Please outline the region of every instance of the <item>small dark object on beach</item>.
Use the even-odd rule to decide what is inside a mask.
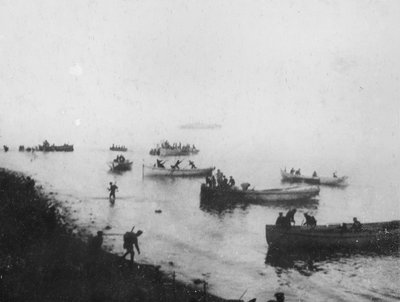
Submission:
[[[162,213],[162,210],[158,209],[159,210],[155,210],[155,213]]]
[[[167,263],[171,266],[174,266],[174,262],[171,261]]]
[[[110,230],[111,228],[111,226],[107,226],[106,225],[105,230]]]

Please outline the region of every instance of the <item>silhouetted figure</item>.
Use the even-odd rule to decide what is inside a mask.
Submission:
[[[312,175],[312,177],[318,177],[318,176],[316,171],[314,171]]]
[[[197,169],[197,168],[194,163],[193,161],[189,160],[189,164],[191,167],[191,169]]]
[[[301,175],[301,171],[299,168],[297,171],[296,169],[295,175]]]
[[[158,159],[156,160],[157,162],[157,167],[159,168],[163,168],[164,170],[165,166],[164,165],[165,163],[166,162]]]
[[[275,225],[279,227],[283,227],[286,226],[286,221],[285,217],[284,217],[282,212],[279,212],[279,215],[276,221]]]
[[[103,241],[103,233],[102,231],[98,231],[96,236],[93,237],[89,242],[89,247],[91,254],[98,254],[101,249]]]
[[[205,179],[206,183],[206,186],[211,188],[212,187],[211,178],[208,176],[207,175]]]
[[[214,175],[212,175],[211,178],[211,184],[212,188],[215,188],[216,186],[216,179]]]
[[[274,294],[275,298],[276,298],[276,302],[284,302],[285,300],[285,298],[284,293],[280,292],[278,292]]]
[[[290,174],[294,174],[295,173],[295,169],[293,167],[292,169],[291,167]]]
[[[356,232],[357,232],[361,231],[362,227],[362,225],[360,221],[357,221],[359,220],[355,217],[354,216],[353,221],[352,230]]]
[[[295,224],[294,216],[297,210],[296,209],[292,209],[288,211],[285,217],[287,221],[286,222],[290,227],[292,222],[293,224]]]
[[[312,227],[315,227],[317,224],[317,222],[314,216],[309,215],[308,213],[304,213],[304,216],[306,220],[304,224],[304,225]]]
[[[139,255],[140,251],[138,243],[138,237],[143,233],[140,229],[136,234],[133,230],[130,232],[126,232],[123,237],[124,242],[123,246],[125,250],[126,248],[126,252],[122,257],[123,260],[129,253],[131,255],[130,259],[132,265],[134,262],[134,254],[135,256],[134,249],[134,245]]]
[[[348,231],[347,224],[346,223],[342,223],[342,225],[338,228],[340,228],[340,232],[343,233],[347,232]]]
[[[230,188],[231,186],[231,188],[235,186],[235,181],[232,176],[230,176],[228,184]]]
[[[247,191],[250,186],[250,183],[243,183],[240,185],[243,191]]]
[[[333,177],[336,178],[337,178],[337,173],[335,172],[337,171],[333,172]]]
[[[177,160],[175,164],[176,165],[171,165],[171,168],[174,169],[178,169],[179,170],[180,169],[179,166],[182,162],[181,160]]]
[[[117,184],[112,184],[112,182],[110,182],[110,187],[108,188],[109,192],[110,190],[109,197],[110,202],[114,202],[116,197],[115,194],[115,193],[118,188],[116,185]]]

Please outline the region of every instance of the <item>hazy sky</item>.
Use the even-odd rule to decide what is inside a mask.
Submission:
[[[270,137],[342,146],[353,145],[388,150],[388,156],[400,148],[399,98],[400,94],[400,1],[231,1],[187,1],[106,1],[65,0],[31,1],[0,1],[0,140],[2,144],[38,144],[45,138],[58,143],[68,142],[77,143],[107,141],[118,132],[139,141],[146,136],[166,137],[182,123],[197,122],[219,123],[233,135],[266,138]]]

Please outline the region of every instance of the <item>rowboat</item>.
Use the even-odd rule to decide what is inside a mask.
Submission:
[[[281,170],[281,174],[282,178],[283,181],[294,182],[304,182],[310,184],[326,185],[335,186],[345,185],[348,177],[347,176],[337,177],[316,177],[300,175],[297,175],[289,173],[283,170]]]
[[[113,146],[109,148],[110,151],[114,151],[125,152],[128,150],[126,147],[117,147]]]
[[[159,151],[159,155],[162,156],[183,156],[192,154],[196,154],[200,151],[198,149],[190,148],[174,148],[170,149],[166,148],[160,148]]]
[[[177,169],[161,168],[153,166],[143,165],[144,173],[145,175],[150,176],[161,176],[182,177],[201,177],[211,175],[213,170],[215,169],[214,167],[204,168],[198,169],[200,168],[190,169]]]
[[[201,199],[218,202],[250,202],[257,203],[280,202],[302,201],[309,200],[318,195],[320,190],[318,186],[295,186],[261,190],[241,190],[236,187],[232,188],[209,187],[205,184],[201,184]]]
[[[124,171],[131,170],[131,169],[133,162],[128,160],[123,161],[125,162],[119,162],[113,161],[109,163],[109,166],[112,171]]]
[[[380,248],[384,246],[399,247],[400,239],[400,221],[394,221],[371,223],[364,223],[360,231],[353,231],[350,229],[344,230],[339,224],[318,226],[314,227],[302,226],[292,226],[288,228],[280,227],[273,225],[266,225],[266,239],[269,246],[280,249],[312,250],[327,249],[333,250],[336,249],[364,249],[370,247]]]

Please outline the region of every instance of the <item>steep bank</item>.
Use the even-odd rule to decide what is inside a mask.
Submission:
[[[0,301],[160,301],[194,301],[206,299],[208,301],[227,301],[211,295],[205,295],[202,290],[174,281],[167,277],[154,266],[138,264],[131,268],[115,255],[103,251],[98,254],[90,254],[86,242],[73,233],[65,224],[66,217],[60,214],[52,199],[45,194],[42,189],[35,186],[34,180],[17,173],[1,169],[0,174]]]

